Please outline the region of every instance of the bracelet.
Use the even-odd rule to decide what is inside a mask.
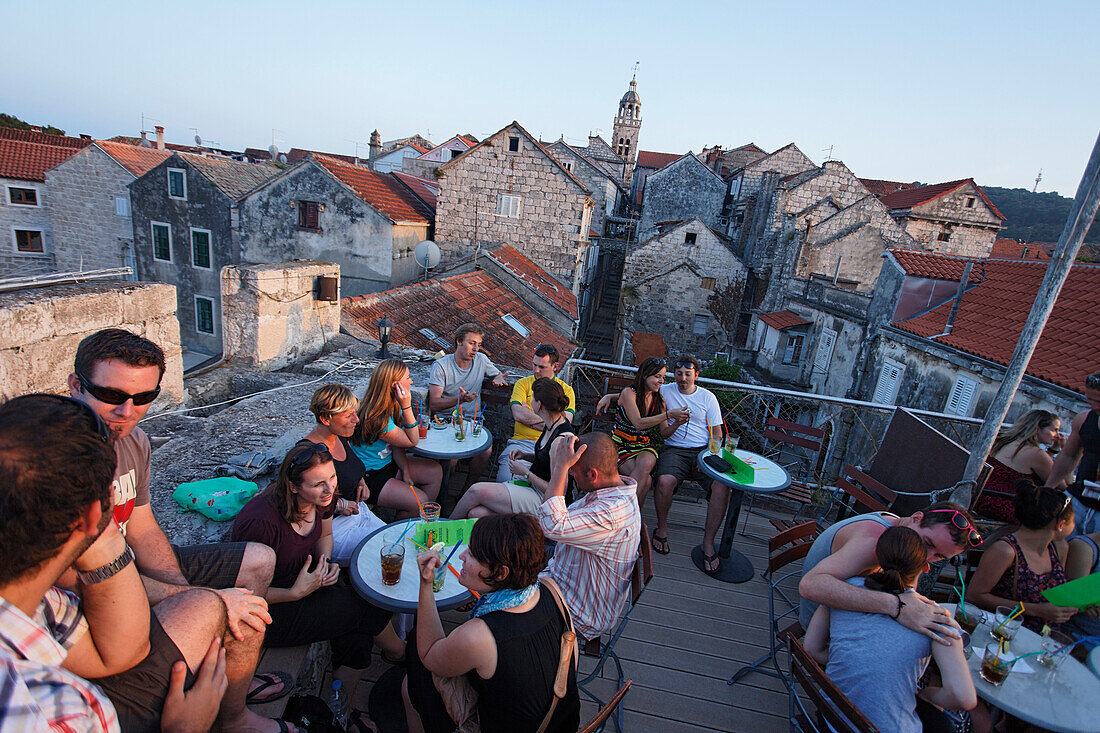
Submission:
[[[406,429],[417,428],[418,426],[418,422],[414,422],[409,424],[405,424],[401,425],[402,429]]]
[[[78,571],[77,574],[80,581],[85,585],[90,585],[102,582],[112,577],[121,571],[133,562],[135,558],[134,554],[131,548],[127,545],[121,554],[111,562],[90,571]]]
[[[897,610],[890,618],[894,620],[898,620],[904,605],[902,599],[901,594],[895,596],[897,600],[898,605]]]

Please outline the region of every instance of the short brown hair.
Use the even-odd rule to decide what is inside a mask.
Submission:
[[[953,520],[956,512],[968,521],[971,529],[974,525],[972,516],[961,506],[949,501],[941,501],[932,504],[922,510],[922,518],[919,526],[925,528],[944,523],[948,529],[950,537],[955,544],[961,547],[968,547],[969,529],[958,527]]]
[[[336,384],[327,384],[317,389],[312,396],[309,408],[319,423],[322,417],[327,417],[354,410],[358,407],[358,401],[353,392],[344,385]]]
[[[546,563],[545,538],[535,518],[528,514],[507,514],[480,518],[474,525],[469,538],[469,551],[488,570],[488,575],[481,575],[481,580],[496,590],[505,589],[519,590],[534,584]],[[506,566],[509,572],[506,577],[501,578],[501,572]]]
[[[101,330],[84,338],[78,345],[74,361],[74,372],[90,380],[96,364],[102,361],[117,360],[131,367],[157,366],[161,379],[165,371],[165,359],[163,350],[152,341],[124,329],[111,328]]]
[[[466,335],[470,333],[473,333],[484,337],[485,333],[483,329],[478,324],[470,322],[461,325],[456,331],[454,337],[454,343],[456,346],[463,341]]]

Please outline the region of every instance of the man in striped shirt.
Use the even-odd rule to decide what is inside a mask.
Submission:
[[[576,632],[586,639],[592,639],[611,629],[630,588],[630,575],[639,551],[641,522],[635,480],[618,475],[616,446],[606,433],[593,432],[580,438],[566,432],[551,445],[551,479],[544,503],[538,509],[538,520],[546,537],[557,542],[555,553],[544,573],[557,583],[572,614]],[[567,508],[563,499],[569,476],[573,477],[582,497]]]

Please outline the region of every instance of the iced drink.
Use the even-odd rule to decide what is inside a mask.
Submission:
[[[380,553],[381,571],[383,584],[389,586],[396,585],[400,580],[405,551],[404,542],[399,540],[402,533],[399,529],[388,533],[384,533]]]
[[[980,622],[982,617],[982,612],[974,606],[960,603],[956,607],[954,617],[956,621],[964,631],[972,635]]]
[[[997,644],[991,644],[986,647],[980,669],[980,676],[987,682],[995,686],[1000,686],[1006,679],[1016,658],[1013,654],[1007,651],[1000,651]]]

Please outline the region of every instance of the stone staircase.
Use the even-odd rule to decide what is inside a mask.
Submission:
[[[609,262],[603,277],[605,278],[596,310],[587,330],[581,338],[585,348],[585,359],[599,361],[615,361],[613,352],[616,333],[618,305],[622,284],[622,272],[624,260],[622,254],[615,254]]]

